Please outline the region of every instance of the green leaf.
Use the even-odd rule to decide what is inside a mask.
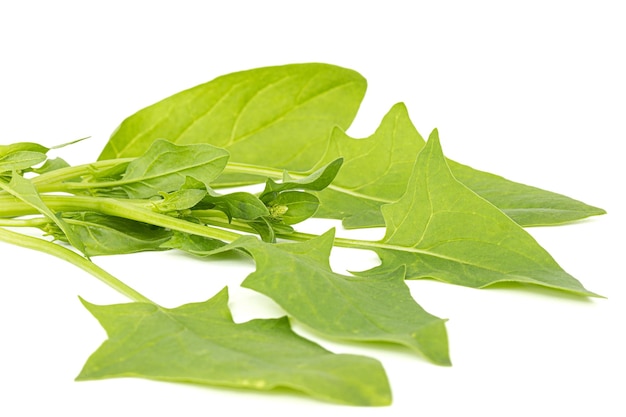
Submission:
[[[172,234],[171,238],[161,244],[161,248],[172,249],[176,249],[200,256],[205,256],[211,253],[215,250],[226,245],[227,244],[222,241],[215,239],[174,231]]]
[[[261,239],[265,242],[272,243],[276,243],[276,235],[279,233],[290,233],[294,231],[292,227],[281,223],[277,220],[273,220],[270,216],[264,216],[252,221],[245,223],[254,229]]]
[[[420,353],[435,364],[449,365],[448,344],[444,321],[426,312],[413,299],[404,281],[404,268],[369,277],[343,276],[332,271],[329,264],[329,257],[335,235],[332,230],[323,235],[306,242],[271,244],[263,242],[251,236],[245,236],[228,245],[213,252],[217,253],[233,249],[242,249],[251,254],[256,263],[256,271],[248,276],[241,285],[269,296],[298,321],[327,336],[345,340],[373,342],[386,342],[404,345]]]
[[[0,145],[0,158],[4,158],[4,157],[13,153],[20,152],[30,152],[41,153],[46,154],[50,149],[42,145],[36,143],[30,142],[18,142],[7,145]]]
[[[165,213],[190,209],[203,200],[207,194],[206,190],[185,188],[169,193],[160,192],[162,200],[153,202],[154,207],[157,211]]]
[[[176,144],[207,143],[229,150],[232,162],[263,165],[270,159],[273,166],[304,172],[312,167],[311,160],[318,161],[324,152],[330,131],[335,125],[346,129],[353,120],[366,89],[366,80],[356,72],[332,65],[311,63],[260,68],[226,75],[172,96],[142,110],[126,119],[110,138],[99,159],[139,156],[158,138],[164,138]]]
[[[269,215],[268,209],[258,197],[246,192],[234,192],[224,195],[216,192],[209,188],[208,193],[203,199],[200,207],[214,208],[223,212],[228,217],[229,221],[235,218],[245,220],[253,220],[263,216]]]
[[[448,164],[456,179],[463,183],[479,195],[494,204],[517,223],[525,227],[532,226],[544,226],[561,224],[597,215],[607,214],[605,210],[587,204],[563,195],[511,181],[496,175],[476,170],[467,166],[448,160]]]
[[[346,160],[331,186],[318,194],[321,204],[316,216],[343,220],[345,228],[376,227],[385,225],[380,206],[397,201],[404,193],[411,174],[416,156],[424,146],[425,142],[413,125],[403,104],[399,103],[394,106],[384,118],[380,126],[372,136],[357,140],[350,137],[340,129],[334,129],[328,149],[320,164],[341,157]],[[603,210],[562,195],[507,180],[499,176],[477,170],[452,161],[448,161],[450,168],[457,179],[481,196],[494,204],[522,226],[549,225],[567,222],[595,215],[604,214]]]
[[[418,158],[405,195],[395,203],[383,206],[383,213],[387,227],[385,236],[378,244],[376,250],[383,263],[369,273],[379,273],[394,269],[401,265],[407,266],[407,278],[414,279],[427,277],[465,286],[481,288],[500,282],[516,282],[533,284],[566,291],[585,296],[597,296],[584,288],[580,282],[563,270],[547,252],[525,231],[497,208],[473,192],[454,178],[442,154],[436,129]]]
[[[145,154],[129,163],[121,180],[111,182],[70,185],[74,188],[101,187],[118,188],[123,190],[132,199],[148,198],[157,195],[161,192],[167,192],[176,191],[184,185],[188,176],[203,183],[207,186],[222,172],[228,159],[228,154],[225,150],[206,144],[183,145],[179,146],[165,140],[156,140],[150,147]]]
[[[296,191],[287,191],[280,194],[273,200],[269,204],[269,212],[271,219],[287,225],[291,225],[299,223],[313,216],[319,207],[319,201],[317,197],[309,193]]]
[[[41,167],[33,169],[33,173],[34,172],[38,174],[42,174],[64,168],[66,168],[70,166],[66,161],[61,158],[54,158],[52,159],[47,159]]]
[[[45,161],[47,157],[45,153],[29,151],[16,151],[8,154],[0,158],[0,173],[5,172],[24,170]]]
[[[372,136],[357,140],[350,137],[340,129],[334,129],[325,155],[319,163],[322,164],[340,157],[344,159],[343,165],[332,184],[327,189],[317,194],[321,202],[317,216],[343,220],[343,226],[349,228],[383,226],[384,222],[380,210],[381,206],[395,201],[401,197],[405,190],[416,156],[423,146],[424,141],[410,121],[404,104],[397,104],[386,115],[380,126]]]
[[[330,185],[336,177],[343,163],[343,158],[337,158],[308,175],[295,179],[290,176],[288,172],[283,172],[283,181],[277,182],[271,178],[267,178],[265,188],[259,197],[262,201],[268,203],[275,199],[279,193],[291,190],[304,190],[321,191]]]
[[[107,332],[109,338],[88,360],[77,379],[84,380],[129,376],[168,381],[269,390],[279,387],[287,387],[326,401],[355,405],[389,405],[391,397],[387,379],[380,362],[363,356],[333,354],[292,332],[286,319],[253,320],[247,323],[235,324],[227,305],[228,295],[226,288],[209,300],[168,309],[145,303],[98,306],[83,301],[84,306],[98,319]]]
[[[170,239],[172,232],[168,230],[150,225],[118,217],[109,216],[94,212],[82,212],[78,213],[64,213],[64,221],[83,244],[84,255],[91,256],[133,253],[143,251],[162,250],[161,244]],[[51,225],[42,229],[60,240],[67,241],[66,235]]]

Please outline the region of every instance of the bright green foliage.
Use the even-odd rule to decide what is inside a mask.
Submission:
[[[596,296],[570,275],[520,226],[556,224],[605,213],[600,209],[555,193],[520,184],[450,161],[443,156],[436,130],[426,144],[414,127],[403,104],[394,105],[372,137],[356,140],[344,133],[354,117],[365,90],[365,80],[354,71],[326,64],[302,64],[258,69],[231,74],[174,95],[125,119],[95,163],[71,167],[62,159],[46,159],[50,147],[27,142],[0,146],[0,241],[48,253],[72,263],[134,301],[130,304],[100,306],[84,303],[105,328],[110,338],[89,358],[78,379],[132,376],[164,380],[268,390],[280,387],[296,390],[323,400],[353,405],[387,405],[391,398],[385,373],[378,361],[358,356],[333,354],[293,333],[286,318],[234,324],[228,309],[226,289],[208,301],[166,310],[92,263],[89,256],[175,249],[202,256],[228,252],[253,257],[257,268],[241,284],[273,299],[294,319],[323,336],[340,341],[392,343],[408,347],[435,364],[450,365],[445,321],[424,311],[413,299],[404,279],[430,278],[480,289],[501,282],[532,284],[584,296]],[[341,219],[347,228],[386,226],[385,238],[376,242],[334,237],[334,230],[318,236],[297,232],[297,224],[313,216]],[[377,251],[382,265],[351,276],[332,271],[329,259],[333,246]],[[260,193],[215,191],[227,185],[266,184]],[[40,228],[52,241],[9,230],[20,227]]]
[[[70,166],[66,161],[61,158],[55,158],[51,159],[47,159],[43,165],[37,168],[33,168],[33,172],[37,174],[42,174],[53,171],[58,169],[65,168]]]
[[[593,216],[605,214],[605,210],[587,204],[563,195],[526,185],[513,182],[501,177],[487,172],[479,171],[464,165],[448,160],[448,164],[456,179],[464,184],[477,194],[491,202],[517,223],[523,226],[545,226],[561,224]]]
[[[173,232],[172,237],[161,244],[162,248],[181,250],[199,256],[207,256],[215,250],[226,245],[223,241],[216,239],[179,232]]]
[[[77,249],[85,254],[85,248],[81,239],[67,224],[64,220],[49,208],[42,200],[37,190],[32,183],[14,171],[11,178],[10,182],[6,183],[0,177],[0,189],[6,192],[34,209],[37,213],[41,213],[49,220],[55,223],[58,228],[63,231],[66,239]]]
[[[270,202],[281,192],[291,190],[305,190],[322,191],[331,184],[336,177],[343,163],[343,158],[338,158],[328,163],[309,175],[301,178],[294,179],[286,172],[283,173],[282,181],[278,182],[271,178],[267,179],[264,191],[260,194],[259,198],[266,202]]]
[[[366,90],[366,80],[354,71],[327,64],[296,64],[263,68],[229,74],[177,94],[142,110],[126,119],[111,137],[99,159],[108,159],[142,155],[153,141],[161,137],[177,144],[209,143],[230,151],[232,161],[263,166],[269,159],[275,167],[303,172],[311,167],[310,160],[318,161],[323,153],[330,129],[336,126],[347,128],[354,118]]]
[[[29,151],[16,151],[0,158],[0,173],[14,171],[12,170],[19,171],[29,168],[46,160],[46,155],[45,153]]]
[[[129,198],[145,198],[157,195],[160,192],[168,192],[177,190],[185,184],[187,177],[192,177],[208,186],[222,171],[228,159],[228,153],[222,149],[205,144],[197,144],[185,146],[178,146],[166,140],[158,140],[153,142],[145,154],[131,162],[120,180],[99,184],[91,184],[97,186],[123,190]],[[84,189],[85,184],[79,186]]]
[[[320,163],[342,157],[346,161],[332,185],[320,193],[321,207],[316,216],[343,220],[344,228],[355,228],[385,226],[380,206],[397,201],[403,195],[412,172],[415,158],[426,144],[410,120],[405,106],[401,103],[395,105],[388,113],[375,133],[367,138],[355,140],[339,129],[334,130],[326,153]],[[605,213],[604,211],[565,196],[514,182],[449,160],[450,168],[457,179],[482,197],[491,202],[522,226],[557,224]]]
[[[18,142],[13,144],[5,145],[0,145],[0,159],[4,158],[12,154],[22,152],[28,152],[41,153],[45,155],[50,149],[44,146],[37,143],[29,142]]]
[[[345,158],[346,162],[334,184],[320,195],[322,203],[316,216],[343,220],[343,225],[348,228],[384,226],[380,205],[395,201],[403,194],[416,156],[425,143],[411,122],[403,104],[397,104],[389,112],[374,135],[356,141],[343,133],[351,122],[362,99],[366,85],[362,77],[353,71],[325,64],[297,64],[262,68],[230,74],[172,96],[140,111],[126,119],[110,139],[99,159],[141,155],[155,139],[165,138],[174,143],[209,143],[227,150],[231,153],[230,163],[305,172],[338,158]],[[494,204],[523,226],[559,224],[595,215],[604,214],[603,210],[559,194],[524,185],[450,161],[450,167],[461,182]],[[213,186],[238,185],[259,182],[259,175],[228,169]]]
[[[77,378],[83,380],[130,376],[169,381],[270,390],[279,387],[287,387],[324,400],[345,404],[374,406],[387,405],[391,402],[391,395],[384,370],[377,360],[355,355],[335,355],[292,332],[286,319],[254,320],[241,324],[234,323],[227,305],[228,295],[225,289],[208,301],[184,305],[174,309],[168,309],[145,303],[137,303],[102,306],[82,302],[107,331],[108,339],[88,360]]]
[[[174,213],[190,209],[200,203],[207,195],[206,189],[182,188],[180,190],[168,193],[164,192],[159,192],[162,199],[153,203],[156,210],[163,213]]]
[[[313,216],[319,207],[319,201],[317,197],[309,193],[296,191],[287,191],[280,194],[268,204],[271,218],[274,220],[279,221],[287,225],[291,225],[299,223]]]
[[[477,195],[454,178],[442,154],[437,131],[433,131],[428,143],[418,158],[405,195],[395,203],[383,206],[383,213],[386,224],[386,234],[376,250],[383,264],[373,270],[378,273],[397,268],[398,263],[407,266],[407,278],[429,277],[456,284],[480,288],[499,282],[514,282],[529,283],[563,290],[587,296],[595,295],[587,290],[574,278],[563,270],[545,250],[524,230],[494,206]]]
[[[376,276],[358,277],[341,275],[332,271],[328,261],[335,234],[331,231],[319,237],[306,242],[275,244],[268,244],[252,237],[243,237],[218,251],[240,248],[251,254],[256,263],[256,271],[247,277],[242,286],[258,291],[270,297],[300,322],[327,336],[341,339],[359,341],[381,341],[401,344],[420,352],[431,361],[440,365],[449,365],[447,334],[443,320],[427,313],[412,298],[404,281],[404,268]]]
[[[73,234],[82,242],[84,254],[90,256],[122,254],[161,249],[161,245],[170,239],[173,233],[169,230],[143,223],[133,221],[120,217],[108,216],[95,212],[68,213],[63,219],[66,225],[71,229]],[[56,239],[67,242],[67,238],[64,232],[58,229],[57,223],[48,223],[42,229],[47,233],[53,235]]]
[[[240,192],[234,192],[227,194],[220,194],[210,189],[198,206],[222,211],[229,219],[236,218],[246,220],[253,220],[261,217],[271,215],[265,204],[258,198],[250,193]]]

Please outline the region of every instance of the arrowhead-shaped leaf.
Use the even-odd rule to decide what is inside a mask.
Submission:
[[[449,365],[448,344],[445,321],[426,312],[413,299],[404,281],[404,267],[378,275],[365,277],[346,276],[333,272],[329,265],[329,257],[335,234],[331,231],[319,237],[306,242],[269,244],[250,236],[243,237],[216,252],[236,248],[240,248],[251,254],[256,263],[256,271],[247,277],[242,286],[258,291],[270,297],[298,321],[323,334],[334,338],[357,341],[379,341],[401,344],[419,352],[436,364]]]
[[[497,175],[477,170],[462,164],[447,159],[450,168],[456,179],[496,206],[517,223],[525,227],[532,226],[543,226],[556,225],[607,213],[603,209],[589,205],[585,203],[560,194],[511,181]]]
[[[391,397],[387,379],[380,362],[363,356],[333,354],[292,332],[286,318],[251,321],[239,324],[234,323],[227,305],[228,296],[226,288],[207,302],[188,304],[170,310],[147,303],[136,303],[102,306],[82,302],[99,321],[108,333],[108,340],[89,358],[77,379],[86,380],[116,377],[140,377],[158,380],[269,390],[278,387],[287,387],[323,400],[354,405],[389,405]]]
[[[273,166],[296,171],[307,171],[323,155],[330,132],[335,125],[346,129],[353,120],[365,92],[366,80],[354,71],[331,65],[312,63],[261,68],[229,74],[176,94],[142,110],[126,119],[112,136],[101,154],[100,159],[138,156],[144,153],[152,142],[161,137],[177,144],[209,143],[229,151],[233,162],[267,166],[268,156]]]
[[[496,207],[456,180],[449,169],[441,150],[437,131],[434,131],[425,147],[419,155],[405,195],[395,203],[383,206],[383,213],[387,227],[386,234],[376,250],[382,261],[382,265],[369,271],[377,273],[394,269],[401,265],[407,265],[407,278],[423,278],[428,277],[470,287],[484,287],[499,282],[515,282],[535,284],[587,296],[596,296],[584,288],[578,281],[562,269],[555,261],[529,234]]]
[[[397,201],[404,193],[411,174],[416,156],[424,146],[425,142],[412,124],[404,104],[395,105],[384,118],[376,132],[370,137],[357,140],[350,137],[340,129],[334,129],[328,149],[321,163],[342,157],[345,161],[332,185],[319,194],[321,204],[316,216],[343,220],[343,225],[348,228],[384,226],[384,220],[379,207]],[[448,161],[451,170],[457,179],[475,192],[498,207],[519,224],[525,226],[558,224],[604,213],[603,210],[565,196],[507,180],[499,176],[477,170],[452,161]]]

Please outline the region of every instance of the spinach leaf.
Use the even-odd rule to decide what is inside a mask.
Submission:
[[[332,353],[292,332],[287,319],[259,319],[239,324],[234,323],[227,305],[228,293],[226,288],[206,302],[187,304],[170,310],[148,303],[138,303],[98,306],[83,301],[84,305],[98,320],[107,332],[108,339],[88,360],[76,379],[85,380],[131,376],[168,381],[267,390],[279,387],[287,387],[320,399],[344,404],[378,406],[390,404],[391,396],[386,375],[379,361],[362,356]]]
[[[147,251],[161,250],[161,244],[170,239],[172,232],[165,229],[119,217],[109,216],[94,212],[80,212],[76,213],[63,213],[63,220],[82,243],[85,255],[90,256],[123,254]],[[68,242],[65,233],[58,229],[56,223],[45,225],[42,229],[47,233],[62,241]]]
[[[45,153],[30,151],[16,151],[8,154],[4,156],[0,157],[0,173],[4,173],[14,171],[19,171],[24,170],[45,161],[47,157]]]
[[[128,117],[112,137],[96,163],[72,167],[61,159],[47,160],[48,147],[28,142],[0,146],[0,241],[52,254],[83,269],[130,299],[132,304],[99,306],[83,302],[105,328],[109,338],[89,359],[77,379],[94,379],[126,376],[266,390],[284,386],[327,401],[358,405],[384,405],[390,402],[389,386],[380,362],[365,357],[333,354],[293,333],[286,318],[234,324],[229,309],[226,289],[208,301],[166,310],[92,263],[88,256],[176,249],[202,256],[233,252],[254,258],[256,269],[241,284],[273,299],[294,319],[323,336],[346,341],[393,343],[408,347],[435,364],[450,365],[446,321],[428,313],[415,302],[404,280],[428,278],[479,289],[503,282],[538,285],[587,297],[597,297],[561,267],[521,226],[558,224],[605,212],[568,197],[513,182],[444,158],[436,129],[426,143],[414,127],[403,104],[394,105],[372,137],[356,140],[345,133],[363,97],[366,81],[354,71],[325,64],[297,64],[233,73],[175,95]],[[313,216],[341,219],[347,228],[386,226],[385,236],[377,242],[335,237],[333,229],[321,235],[304,234],[291,226]],[[329,260],[333,246],[373,250],[380,256],[381,266],[349,276],[332,271]],[[257,195],[246,192],[217,193],[219,187],[265,182],[265,188]],[[35,226],[57,239],[53,242],[7,229]]]
[[[283,177],[281,182],[276,182],[271,177],[267,179],[265,188],[259,197],[263,201],[268,203],[277,197],[280,192],[291,190],[304,190],[319,191],[323,190],[331,184],[336,177],[343,163],[343,158],[337,158],[324,165],[309,175],[297,178],[293,178],[288,172],[283,172]]]
[[[198,208],[202,207],[219,210],[225,214],[230,221],[234,218],[244,220],[254,220],[260,217],[268,216],[270,213],[267,207],[258,197],[246,192],[234,192],[226,194],[220,194],[209,188],[208,193],[203,199]]]
[[[355,140],[339,129],[334,129],[327,152],[319,164],[341,157],[346,161],[332,185],[319,194],[321,205],[316,216],[343,220],[344,228],[380,227],[385,223],[379,207],[397,201],[404,193],[411,174],[416,156],[424,146],[425,142],[412,124],[404,104],[397,104],[387,114],[374,134],[367,138]],[[549,225],[563,223],[595,215],[604,214],[603,210],[562,195],[518,183],[448,160],[449,167],[456,178],[479,195],[495,205],[522,226]]]
[[[354,116],[365,90],[365,81],[355,72],[325,64],[299,64],[277,67],[268,67],[231,74],[174,95],[127,118],[113,135],[99,159],[140,155],[156,138],[166,138],[175,143],[209,143],[226,149],[231,153],[230,166],[212,185],[233,186],[259,182],[259,177],[253,174],[255,166],[259,172],[265,168],[305,172],[337,158],[343,158],[347,161],[333,185],[320,194],[321,206],[315,216],[340,219],[347,228],[374,227],[385,225],[379,207],[397,200],[404,192],[415,157],[424,145],[423,140],[412,124],[403,104],[397,104],[389,112],[374,135],[366,139],[354,140],[344,133]],[[559,194],[518,183],[450,161],[450,167],[460,181],[504,211],[522,226],[550,225],[563,223],[605,213],[601,209]],[[231,168],[251,165],[247,171]]]
[[[70,166],[66,161],[61,158],[54,158],[50,159],[47,159],[41,167],[35,168],[32,170],[37,174],[42,174],[60,169],[69,167]]]
[[[332,230],[317,238],[305,242],[270,244],[249,236],[242,237],[231,244],[212,251],[195,253],[201,255],[210,255],[233,249],[243,250],[251,255],[256,263],[256,271],[248,276],[241,285],[269,296],[297,320],[324,335],[339,339],[366,342],[380,341],[404,345],[420,353],[435,364],[449,365],[448,342],[445,321],[426,312],[416,303],[404,281],[404,268],[365,277],[345,276],[332,271],[328,261],[333,244],[334,234]]]
[[[373,269],[369,273],[379,273],[395,269],[400,265],[407,266],[407,278],[414,279],[427,277],[465,286],[481,288],[500,282],[518,282],[554,288],[585,296],[598,296],[583,287],[580,282],[563,270],[549,254],[524,230],[498,209],[455,179],[443,156],[436,129],[431,135],[427,144],[418,157],[405,195],[395,203],[383,206],[382,210],[386,225],[386,234],[375,249],[382,261],[382,265]]]
[[[0,159],[12,154],[20,152],[28,152],[41,153],[45,154],[51,149],[37,143],[31,142],[17,142],[12,144],[4,145],[0,145]]]
[[[158,140],[153,142],[145,154],[129,163],[121,179],[112,181],[104,182],[71,183],[67,185],[70,190],[100,188],[99,193],[102,195],[106,193],[105,189],[115,190],[119,189],[125,192],[129,198],[134,199],[148,198],[157,195],[161,192],[167,192],[176,191],[184,185],[188,176],[207,185],[221,173],[228,159],[228,154],[225,150],[206,144],[196,144],[180,146],[165,140]]]
[[[209,143],[228,150],[234,162],[266,166],[269,158],[274,166],[302,172],[311,168],[311,160],[316,162],[322,156],[330,130],[335,126],[347,128],[353,119],[365,92],[366,82],[361,75],[351,70],[327,64],[293,64],[249,70],[226,75],[172,96],[140,111],[126,119],[113,134],[98,159],[109,159],[142,155],[155,140],[164,138],[176,144]]]

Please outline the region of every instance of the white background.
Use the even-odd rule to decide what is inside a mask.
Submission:
[[[395,394],[392,407],[366,409],[333,405],[286,393],[264,393],[128,379],[73,382],[89,354],[105,339],[104,332],[78,301],[79,295],[96,304],[127,301],[87,274],[50,257],[0,243],[0,416],[65,415],[247,415],[438,416],[626,416],[624,320],[626,316],[624,260],[624,177],[621,152],[626,132],[626,15],[619,1],[430,2],[414,1],[184,1],[108,2],[28,1],[0,3],[0,143],[36,141],[50,146],[88,135],[93,138],[62,153],[73,164],[93,161],[120,120],[141,108],[174,93],[226,73],[261,66],[313,61],[331,63],[359,70],[369,81],[368,93],[350,133],[358,138],[371,134],[392,104],[403,100],[422,136],[439,127],[444,152],[452,159],[529,184],[556,191],[607,209],[608,215],[560,227],[529,230],[568,272],[608,299],[583,300],[549,291],[509,289],[475,290],[429,281],[408,282],[417,301],[431,313],[448,318],[453,368],[437,367],[402,349],[378,349],[317,339],[332,351],[368,354],[384,362]],[[281,315],[280,310],[262,297],[238,288],[238,283],[254,266],[198,261],[171,252],[96,259],[100,265],[165,306],[207,299],[227,284],[230,288],[235,319]],[[364,269],[376,261],[371,255],[343,251],[332,254],[335,268]]]

